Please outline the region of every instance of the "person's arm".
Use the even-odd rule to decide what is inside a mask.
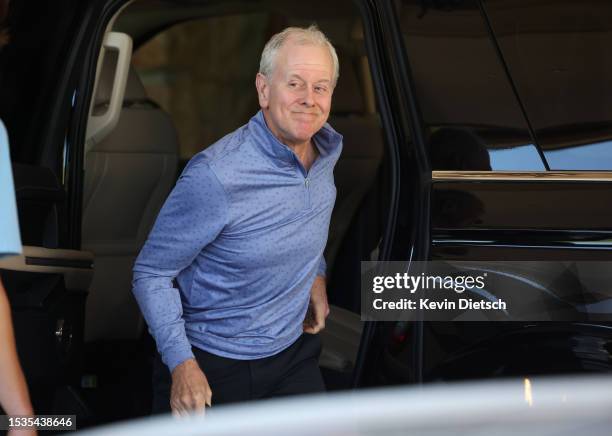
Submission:
[[[0,345],[0,389],[0,404],[7,415],[32,415],[33,411],[28,392],[27,384],[19,363],[13,331],[10,305],[0,278]]]
[[[0,405],[7,415],[25,415],[30,416],[34,415],[25,378],[20,365],[17,354],[13,330],[10,306],[1,278],[0,281],[0,392]],[[13,429],[7,432],[7,436],[19,435],[24,436],[37,436],[37,431],[33,428],[25,429]]]
[[[205,162],[198,162],[190,165],[183,173],[161,210],[150,234],[134,265],[133,292],[164,362],[172,373],[173,381],[172,396],[173,410],[179,413],[202,405],[202,399],[210,401],[209,389],[204,376],[195,364],[198,374],[194,374],[194,357],[185,331],[180,291],[173,286],[173,281],[182,270],[189,266],[204,247],[216,238],[226,224],[228,212],[228,205],[224,189],[212,171]],[[195,385],[195,393],[188,392]],[[176,392],[177,385],[184,387]]]
[[[312,285],[308,312],[303,325],[303,331],[307,333],[314,334],[318,333],[325,328],[325,320],[329,314],[330,311],[327,298],[326,283],[326,262],[324,256],[321,256],[317,271],[317,275]]]
[[[13,329],[10,305],[3,284],[0,278],[0,405],[6,414],[15,415],[32,415],[33,411],[29,396],[26,382],[18,359]],[[8,150],[8,139],[4,125],[0,119],[0,252],[0,256],[21,253],[21,244],[15,198],[15,192]],[[25,429],[23,430],[11,430],[7,434],[11,436],[17,434],[35,436],[37,431],[33,429]]]
[[[326,278],[326,274],[327,264],[324,256],[322,254],[321,257],[318,267],[317,272],[317,276],[322,276],[320,277]]]

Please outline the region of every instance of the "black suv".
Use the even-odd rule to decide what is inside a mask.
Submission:
[[[541,281],[561,276],[545,293],[553,298],[578,292],[580,303],[605,300],[609,276],[594,283],[585,263],[612,261],[612,51],[612,3],[605,1],[484,0],[234,1],[210,0],[68,0],[34,5],[11,0],[0,46],[0,116],[9,131],[24,254],[0,265],[13,309],[20,355],[38,413],[77,413],[80,425],[148,414],[150,373],[153,347],[131,293],[131,266],[164,200],[188,158],[245,122],[258,109],[253,80],[265,40],[286,26],[317,23],[338,49],[340,77],[329,122],[344,135],[344,150],[335,172],[337,196],[327,249],[329,294],[333,307],[323,338],[321,365],[330,389],[473,378],[611,370],[612,331],[605,318],[576,317],[576,322],[524,322],[510,318],[502,322],[362,322],[360,318],[360,261],[367,260],[427,261],[479,261],[524,260],[559,262],[559,270],[538,272]],[[525,278],[515,274],[512,279],[524,284]],[[566,265],[581,260],[581,268]]]

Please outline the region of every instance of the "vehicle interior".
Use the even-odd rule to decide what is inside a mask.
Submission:
[[[389,185],[385,148],[358,10],[349,0],[320,6],[294,1],[210,3],[135,0],[123,8],[108,25],[99,56],[84,153],[85,176],[82,213],[82,249],[94,253],[94,276],[88,291],[85,319],[85,345],[84,395],[94,417],[102,422],[148,413],[151,365],[155,350],[131,291],[132,266],[161,207],[189,158],[248,121],[259,108],[253,83],[263,46],[270,37],[287,26],[317,24],[337,48],[341,75],[335,90],[329,123],[344,136],[344,150],[334,172],[337,195],[326,251],[328,295],[332,306],[322,338],[324,348],[319,362],[329,389],[349,388],[361,337],[359,261],[375,259],[386,219]],[[123,388],[127,382],[136,388],[130,393]]]
[[[391,165],[387,139],[383,135],[358,11],[352,1],[210,0],[126,0],[93,50],[98,60],[97,71],[80,59],[73,78],[58,69],[75,27],[70,19],[89,7],[86,1],[28,9],[27,2],[11,2],[10,29],[13,36],[0,55],[1,117],[8,127],[24,255],[1,262],[0,272],[10,298],[20,357],[37,412],[78,414],[80,427],[150,413],[151,363],[155,349],[131,292],[131,267],[161,206],[189,158],[247,121],[258,109],[253,83],[263,45],[271,35],[287,26],[317,23],[337,48],[341,66],[330,122],[344,137],[344,152],[334,171],[337,195],[327,249],[329,298],[333,307],[323,336],[324,348],[320,362],[329,390],[349,387],[362,329],[359,314],[359,261],[375,259],[388,218]],[[402,160],[399,192],[416,200],[398,201],[393,244],[383,244],[388,258],[401,259],[414,234],[426,238],[432,259],[599,260],[610,259],[609,182],[607,174],[558,181],[512,179],[457,181],[466,172],[535,172],[547,177],[557,170],[610,170],[607,43],[610,9],[607,2],[430,2],[405,0],[393,2],[404,46],[392,49],[398,60],[405,49],[421,114],[434,188],[430,207],[421,207],[417,159]],[[612,329],[605,323],[409,323],[401,321],[364,329],[370,348],[360,387],[514,375],[609,370]],[[579,266],[575,272],[582,286],[608,290],[609,279]],[[82,216],[79,209],[81,168],[70,159],[81,152],[81,114],[89,118],[83,156]],[[81,327],[85,301],[85,354],[81,362]],[[88,89],[93,90],[89,112],[80,108]],[[428,212],[427,225],[414,218],[413,209]],[[84,44],[75,44],[81,52],[90,47],[89,33]],[[584,304],[598,301],[585,294]],[[119,2],[99,2],[106,8]],[[35,22],[27,10],[37,10]]]

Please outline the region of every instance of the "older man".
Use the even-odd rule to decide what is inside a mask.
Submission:
[[[325,390],[317,362],[321,346],[317,333],[323,328],[328,311],[323,252],[327,239],[330,218],[335,199],[333,169],[342,149],[342,137],[327,124],[333,91],[339,74],[336,52],[323,33],[313,26],[306,28],[289,28],[271,38],[264,48],[256,83],[261,110],[246,124],[195,156],[188,164],[161,211],[153,229],[134,266],[134,292],[156,343],[164,366],[158,359],[154,373],[154,412],[172,409],[177,415],[202,408],[213,400],[214,404]]]

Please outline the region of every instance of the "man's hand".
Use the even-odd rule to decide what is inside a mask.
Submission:
[[[305,333],[314,334],[319,333],[325,326],[325,320],[329,313],[329,308],[326,290],[326,282],[325,278],[321,276],[317,276],[311,289],[311,292],[309,308],[303,324],[303,330]]]
[[[170,402],[172,413],[176,416],[182,416],[196,412],[204,412],[206,405],[211,406],[212,392],[205,375],[200,368],[196,360],[192,358],[187,360],[174,368],[172,375],[171,397]]]

